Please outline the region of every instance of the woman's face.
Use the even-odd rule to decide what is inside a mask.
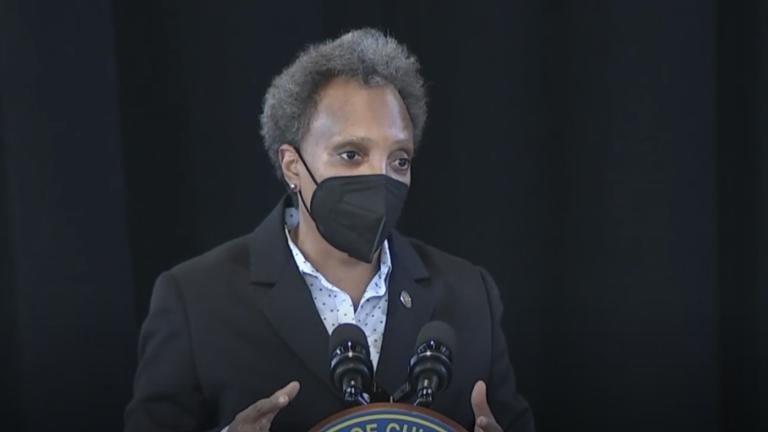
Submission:
[[[317,105],[301,147],[302,156],[319,183],[327,177],[374,174],[384,174],[404,183],[411,184],[411,163],[414,147],[411,121],[404,104],[396,90],[390,85],[367,86],[353,80],[339,78],[331,81],[317,95]],[[284,144],[280,149],[282,168],[288,182],[299,186],[305,199],[309,202],[316,186],[292,147]]]

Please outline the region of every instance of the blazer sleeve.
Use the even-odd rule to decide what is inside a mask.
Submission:
[[[492,413],[505,432],[534,432],[535,428],[532,412],[527,402],[517,391],[515,376],[508,353],[507,343],[502,328],[502,320],[503,306],[498,288],[492,278],[485,269],[480,268],[481,274],[489,302],[492,331],[492,346],[491,371],[487,386],[487,397]]]
[[[125,411],[125,432],[170,432],[200,431],[212,427],[210,414],[199,381],[195,365],[188,318],[181,291],[176,280],[169,271],[160,275],[155,285],[151,299],[149,313],[142,327],[139,339],[139,362],[134,381],[134,394]]]

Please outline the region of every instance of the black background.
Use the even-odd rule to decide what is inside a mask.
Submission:
[[[161,270],[253,229],[283,193],[261,148],[258,120],[262,95],[271,80],[305,45],[363,25],[386,29],[420,57],[431,100],[429,119],[401,230],[488,268],[502,288],[507,336],[521,389],[532,404],[540,431],[768,431],[768,5],[761,0],[519,1],[490,3],[317,1],[241,2],[129,0],[87,1],[0,0],[0,376],[3,431],[119,431],[135,365],[137,329],[146,313],[152,282]]]

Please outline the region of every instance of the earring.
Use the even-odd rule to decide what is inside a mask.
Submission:
[[[297,188],[297,185],[291,183],[290,185],[289,183],[289,188],[290,186],[291,191],[296,192]]]

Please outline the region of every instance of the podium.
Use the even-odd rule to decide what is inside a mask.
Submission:
[[[347,409],[327,418],[311,429],[310,432],[468,432],[462,426],[441,414],[429,409],[401,403],[375,403]]]

